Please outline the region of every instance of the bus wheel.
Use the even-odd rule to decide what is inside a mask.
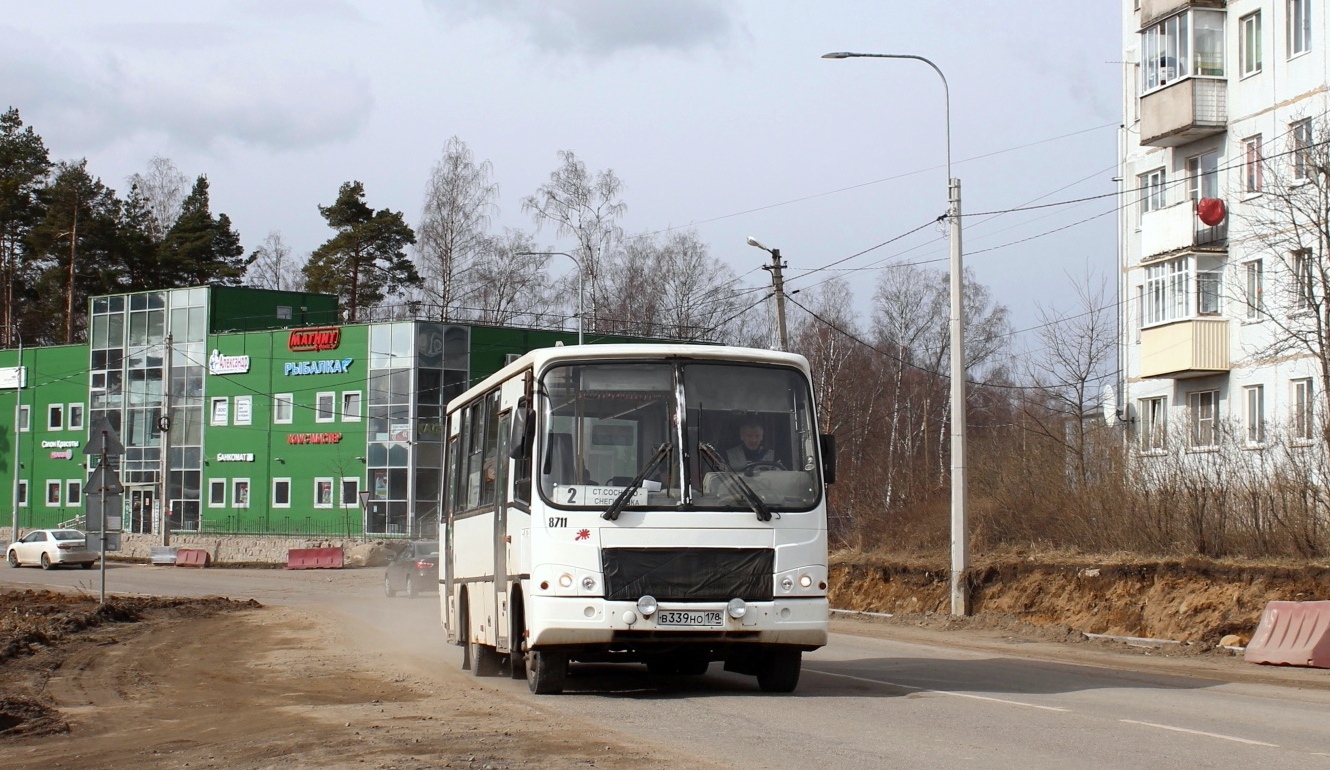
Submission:
[[[530,691],[535,694],[560,694],[563,690],[568,668],[568,657],[566,653],[531,649],[528,653],[526,664],[527,680]]]
[[[760,689],[765,692],[788,693],[794,691],[798,683],[801,669],[801,651],[796,649],[777,648],[768,650],[762,656],[757,667],[757,678]]]
[[[499,676],[502,672],[502,659],[493,647],[477,642],[469,643],[470,650],[471,668],[472,675],[476,677],[490,677]]]

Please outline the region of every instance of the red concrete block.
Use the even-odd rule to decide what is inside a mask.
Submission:
[[[1244,653],[1244,659],[1251,663],[1330,668],[1330,601],[1293,602],[1287,601],[1271,601],[1264,609],[1256,630]]]
[[[201,549],[190,549],[182,548],[176,550],[176,556],[175,565],[178,566],[204,568],[210,565],[210,555],[208,551]]]
[[[325,548],[289,549],[286,569],[339,569],[343,567],[343,550],[339,547]]]

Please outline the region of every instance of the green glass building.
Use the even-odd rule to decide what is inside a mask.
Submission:
[[[78,522],[84,510],[83,487],[98,458],[83,455],[90,427],[105,418],[120,437],[125,453],[108,459],[123,485],[124,531],[157,535],[165,522],[171,531],[238,534],[435,536],[443,469],[442,416],[447,401],[529,349],[576,342],[577,332],[450,324],[420,320],[341,325],[336,296],[230,287],[193,287],[91,298],[88,344],[0,350],[0,494],[8,490],[20,530]],[[591,342],[648,342],[637,338],[597,336]]]

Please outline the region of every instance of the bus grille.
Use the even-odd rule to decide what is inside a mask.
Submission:
[[[631,602],[648,593],[660,601],[727,601],[735,597],[749,601],[769,601],[773,599],[774,549],[717,548],[607,548],[602,551],[607,599]]]

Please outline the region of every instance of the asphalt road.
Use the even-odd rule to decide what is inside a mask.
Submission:
[[[1327,672],[1304,670],[1306,680],[1320,687],[1300,687],[1297,675],[1286,684],[1239,682],[1140,671],[1128,666],[1060,662],[993,650],[978,651],[943,639],[927,643],[892,638],[891,627],[879,627],[872,636],[836,633],[827,648],[806,656],[801,684],[794,695],[762,695],[751,678],[722,672],[716,663],[706,677],[653,678],[640,666],[576,666],[565,695],[534,698],[522,683],[505,679],[479,680],[516,700],[538,701],[540,708],[568,714],[570,731],[607,730],[741,768],[1057,768],[1330,768],[1330,690],[1324,688]],[[106,572],[108,592],[189,596],[220,595],[343,615],[346,621],[392,629],[402,646],[393,653],[415,656],[433,666],[458,667],[460,651],[443,643],[436,595],[388,600],[380,591],[381,570],[312,571],[191,569],[110,564]],[[21,587],[63,587],[98,594],[98,571],[0,568],[0,590]]]

